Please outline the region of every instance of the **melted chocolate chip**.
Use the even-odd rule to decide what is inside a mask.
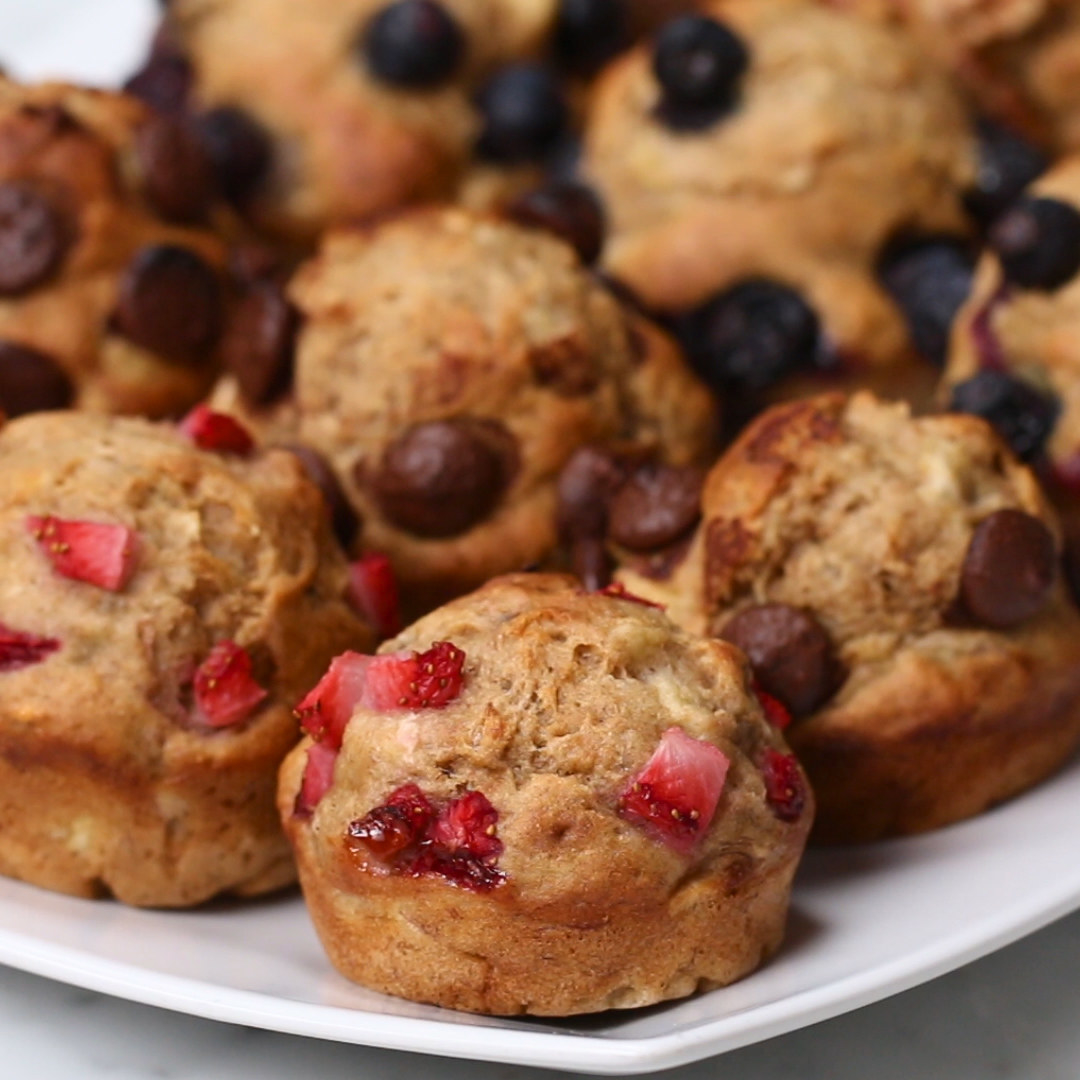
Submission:
[[[995,512],[981,522],[975,530],[961,571],[960,597],[968,613],[985,625],[998,629],[1010,628],[1037,614],[1045,606],[1056,576],[1057,556],[1054,539],[1049,529],[1038,518],[1018,510],[1007,509]]]
[[[460,535],[487,517],[497,504],[516,470],[517,454],[515,438],[498,422],[489,420],[457,419],[423,423],[410,428],[387,448],[371,484],[382,511],[393,524],[422,537],[442,538]]]
[[[610,503],[626,479],[629,471],[626,460],[598,447],[584,446],[575,451],[564,466],[557,483],[558,526],[561,535],[566,539],[590,538],[602,541],[607,534]]]
[[[965,198],[965,206],[975,219],[983,225],[988,224],[1006,210],[1022,193],[1026,187],[1045,171],[1049,164],[1049,157],[1039,149],[1007,128],[986,119],[980,119],[976,125],[979,155],[975,184]]]
[[[201,114],[194,120],[200,138],[212,164],[219,188],[225,197],[235,205],[243,205],[252,195],[270,169],[273,154],[271,140],[264,128],[246,112],[234,107],[220,107]]]
[[[524,194],[509,204],[506,214],[513,220],[526,225],[547,230],[560,237],[573,246],[584,264],[589,265],[595,262],[602,250],[605,234],[605,218],[603,206],[594,191],[584,184],[568,181],[560,181],[551,183]]]
[[[1047,440],[1054,429],[1061,410],[1061,403],[1055,396],[1003,371],[984,369],[952,388],[950,410],[979,416],[987,420],[1021,460],[1030,462],[1041,456]]]
[[[484,123],[476,147],[479,157],[501,164],[510,165],[541,162],[556,149],[568,125],[569,109],[558,81],[552,73],[541,66],[523,63],[505,68],[495,74],[479,92],[476,103]]]
[[[678,467],[651,463],[639,469],[621,486],[611,502],[608,534],[614,542],[637,552],[654,552],[673,544],[688,533],[699,520],[701,494],[704,477],[702,470],[691,467]]]
[[[437,0],[397,0],[378,11],[366,25],[360,39],[359,50],[369,69],[376,78],[393,86],[410,89],[430,89],[447,83],[460,66],[466,51],[465,35],[455,18]]]
[[[11,418],[28,413],[66,408],[73,402],[74,388],[70,379],[59,363],[49,355],[27,346],[0,340],[0,412]]]
[[[242,395],[248,403],[256,406],[268,403],[286,391],[290,383],[298,322],[298,313],[288,300],[281,286],[269,279],[250,283],[231,314],[222,347],[225,367],[235,376]]]
[[[587,76],[593,74],[626,45],[629,38],[626,0],[560,0],[554,35],[555,55],[562,66],[570,72]]]
[[[70,243],[69,228],[64,216],[43,194],[27,183],[9,181],[0,184],[0,295],[9,296],[23,293],[49,278],[61,263]]]
[[[1072,279],[1080,268],[1080,212],[1070,204],[1051,198],[1024,197],[994,223],[987,235],[988,243],[998,254],[1007,282],[1025,288],[1052,291]]]
[[[581,582],[586,591],[596,591],[604,588],[612,582],[613,562],[602,539],[593,537],[579,537],[570,544],[570,569]]]
[[[298,444],[288,444],[281,447],[296,455],[309,478],[322,492],[335,536],[346,551],[350,552],[361,528],[361,520],[349,501],[335,472],[324,456],[309,446]]]
[[[749,659],[755,678],[763,690],[777,698],[796,716],[805,716],[821,706],[835,691],[841,679],[841,670],[828,634],[810,611],[779,603],[771,603],[746,608],[727,623],[719,636],[743,650]]]
[[[145,193],[153,208],[167,220],[185,223],[203,220],[208,210],[214,193],[214,176],[210,161],[200,141],[185,122],[179,118],[162,115],[153,117],[141,126],[135,136],[134,149],[142,174]]]
[[[204,361],[206,352],[216,343],[221,327],[222,305],[220,288],[216,272],[193,252],[181,247],[161,245],[143,248],[130,264],[121,282],[114,319],[117,330],[133,342],[170,360],[182,363]]]

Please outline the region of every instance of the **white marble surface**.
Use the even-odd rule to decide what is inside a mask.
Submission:
[[[1002,951],[919,988],[826,1023],[657,1076],[675,1080],[1078,1080],[1080,1071],[1080,917],[1080,912]],[[561,1075],[534,1069],[448,1060],[318,1041],[225,1025],[116,1000],[0,967],[0,1076],[14,1080],[380,1080],[532,1080]]]

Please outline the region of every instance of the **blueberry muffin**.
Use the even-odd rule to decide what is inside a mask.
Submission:
[[[371,644],[371,631],[345,602],[348,568],[330,533],[319,495],[293,456],[284,452],[247,453],[205,450],[207,428],[188,424],[184,430],[137,419],[66,412],[33,414],[7,423],[0,437],[0,873],[82,898],[107,894],[138,906],[182,907],[222,894],[257,895],[294,881],[295,869],[273,805],[277,768],[299,734],[292,708],[335,653]]]
[[[689,464],[710,450],[716,407],[667,335],[629,311],[581,265],[572,247],[545,231],[454,209],[417,209],[366,230],[332,232],[315,258],[300,268],[288,291],[301,316],[292,393],[258,407],[233,376],[214,392],[215,407],[239,414],[269,442],[306,445],[326,460],[363,523],[362,543],[391,556],[409,609],[417,613],[474,588],[496,574],[524,568],[548,557],[556,543],[556,478],[572,453],[583,445],[632,445],[636,451],[673,465]]]
[[[342,655],[299,708],[309,735],[290,755],[281,772],[279,810],[297,856],[304,896],[330,960],[345,976],[379,991],[457,1009],[496,1014],[561,1015],[646,1005],[730,983],[751,971],[778,948],[783,934],[791,882],[813,815],[812,797],[778,730],[766,720],[738,652],[725,644],[680,633],[659,610],[626,597],[584,593],[574,579],[555,575],[517,575],[499,579],[420,620],[373,656]]]
[[[630,572],[621,576],[627,588],[664,603],[680,625],[732,641],[746,652],[760,686],[794,716],[786,735],[811,779],[819,804],[817,835],[823,841],[855,841],[923,831],[970,816],[1037,783],[1064,762],[1080,741],[1080,618],[1060,571],[1061,535],[1033,474],[1015,459],[984,420],[963,414],[911,418],[906,407],[859,395],[828,395],[774,407],[750,426],[710,472],[702,494],[702,523],[684,560],[665,581]]]
[[[670,22],[648,43],[614,63],[600,79],[586,122],[583,170],[603,199],[611,226],[601,265],[636,294],[645,306],[678,319],[696,363],[707,377],[742,394],[758,394],[782,383],[787,394],[806,392],[806,378],[843,380],[918,396],[932,385],[933,369],[913,359],[915,349],[940,363],[947,323],[970,283],[970,259],[963,240],[969,229],[962,196],[975,180],[976,148],[962,100],[938,69],[899,32],[802,0],[728,0]],[[914,253],[930,264],[936,280],[933,289],[910,288],[903,261]]]
[[[26,87],[0,78],[0,408],[9,415],[71,406],[98,412],[168,415],[184,412],[208,390],[218,370],[217,351],[228,313],[224,246],[209,226],[216,210],[209,163],[184,127],[124,95],[55,84]]]

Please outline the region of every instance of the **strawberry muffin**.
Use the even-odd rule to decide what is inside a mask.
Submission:
[[[9,415],[70,406],[93,411],[161,416],[183,412],[205,393],[218,372],[217,353],[226,319],[225,248],[209,226],[216,212],[210,163],[182,124],[153,112],[133,97],[57,84],[22,86],[0,77],[0,408]]]
[[[573,579],[553,574],[503,577],[423,618],[373,656],[344,653],[298,707],[308,736],[282,768],[278,809],[296,852],[305,899],[330,960],[346,977],[379,991],[457,1009],[494,1014],[562,1015],[647,1005],[730,983],[756,968],[782,941],[793,873],[803,848],[814,808],[803,775],[752,690],[741,654],[722,642],[684,635],[658,610],[623,594],[586,594]]]
[[[288,290],[301,317],[292,393],[259,406],[238,377],[229,378],[213,396],[216,408],[238,413],[268,441],[309,446],[326,460],[363,524],[363,544],[391,556],[410,611],[419,612],[476,587],[498,573],[521,569],[546,558],[556,546],[556,479],[575,448],[592,444],[630,446],[639,454],[676,467],[691,464],[712,446],[715,405],[668,336],[626,308],[582,266],[570,245],[544,231],[459,210],[426,208],[402,214],[367,230],[330,233],[317,257],[302,266]]]
[[[225,893],[251,896],[292,882],[296,872],[273,805],[277,768],[299,734],[291,709],[336,652],[371,646],[371,631],[344,600],[349,577],[345,561],[332,539],[319,494],[292,455],[282,452],[255,453],[189,422],[183,430],[138,419],[67,412],[34,414],[9,422],[0,435],[0,873],[83,898],[105,895],[139,906],[182,907]]]
[[[927,830],[974,814],[1035,784],[1060,766],[1080,743],[1080,616],[1061,573],[1061,534],[1032,473],[1015,459],[987,423],[969,415],[911,417],[906,407],[859,395],[829,395],[773,408],[749,426],[708,475],[702,498],[702,520],[684,561],[663,581],[630,570],[621,576],[629,589],[668,603],[673,618],[686,627],[731,641],[746,652],[759,686],[791,712],[788,739],[811,778],[819,804],[817,835],[821,840],[866,840]]]
[[[676,319],[695,364],[710,382],[745,395],[805,393],[807,381],[846,380],[918,399],[931,391],[935,369],[915,356],[941,363],[948,323],[970,285],[969,224],[962,197],[976,178],[976,147],[963,102],[941,72],[900,33],[805,0],[727,0],[669,21],[652,39],[612,65],[600,79],[587,116],[582,169],[605,205],[611,227],[601,265],[651,309]],[[908,263],[912,257],[934,278],[930,288]]]

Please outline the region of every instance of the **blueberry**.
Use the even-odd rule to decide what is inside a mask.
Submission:
[[[574,247],[582,261],[586,266],[596,261],[603,246],[605,230],[605,219],[602,204],[592,189],[580,183],[564,181],[554,181],[521,195],[509,204],[506,212],[510,218],[523,224],[545,229],[564,239]]]
[[[679,129],[693,129],[709,126],[733,107],[739,81],[749,65],[749,54],[741,40],[724,24],[705,16],[687,15],[668,21],[657,34],[652,68],[663,92],[658,114],[669,126]]]
[[[1052,291],[1070,280],[1080,268],[1080,213],[1072,205],[1052,198],[1038,197],[1022,197],[992,225],[987,236],[989,245],[998,255],[1007,281],[1023,288]]]
[[[210,159],[220,190],[227,199],[235,204],[242,204],[248,199],[270,168],[272,156],[272,146],[270,137],[262,126],[246,112],[234,107],[220,107],[201,114],[195,121],[195,128]]]
[[[965,203],[972,216],[985,225],[1003,213],[1049,165],[1049,159],[1042,151],[1008,129],[984,118],[977,123],[979,155],[977,176],[973,187],[966,196]]]
[[[626,44],[628,39],[627,10],[625,0],[560,0],[554,35],[554,45],[556,56],[564,68],[575,73],[589,75],[594,73]]]
[[[465,35],[454,17],[436,0],[397,0],[377,12],[366,25],[360,37],[359,49],[371,72],[379,79],[393,86],[411,89],[427,89],[445,84],[459,67],[465,52]]]
[[[684,319],[680,330],[692,362],[706,381],[717,390],[762,391],[797,370],[813,367],[819,346],[819,326],[816,314],[795,290],[774,281],[759,279],[743,282],[716,296]]]
[[[569,120],[569,110],[558,82],[551,72],[538,65],[521,64],[503,68],[493,76],[480,91],[476,103],[483,119],[483,127],[477,146],[477,153],[485,159],[504,164],[518,164],[542,161],[559,143]]]
[[[1060,404],[1056,397],[1002,371],[985,369],[952,388],[950,410],[980,416],[990,423],[1021,460],[1031,461],[1039,457],[1060,413]]]
[[[903,313],[916,350],[927,360],[939,368],[945,364],[951,327],[956,313],[969,294],[974,270],[974,256],[962,242],[948,238],[931,238],[912,244],[886,257],[880,269],[881,282]]]

